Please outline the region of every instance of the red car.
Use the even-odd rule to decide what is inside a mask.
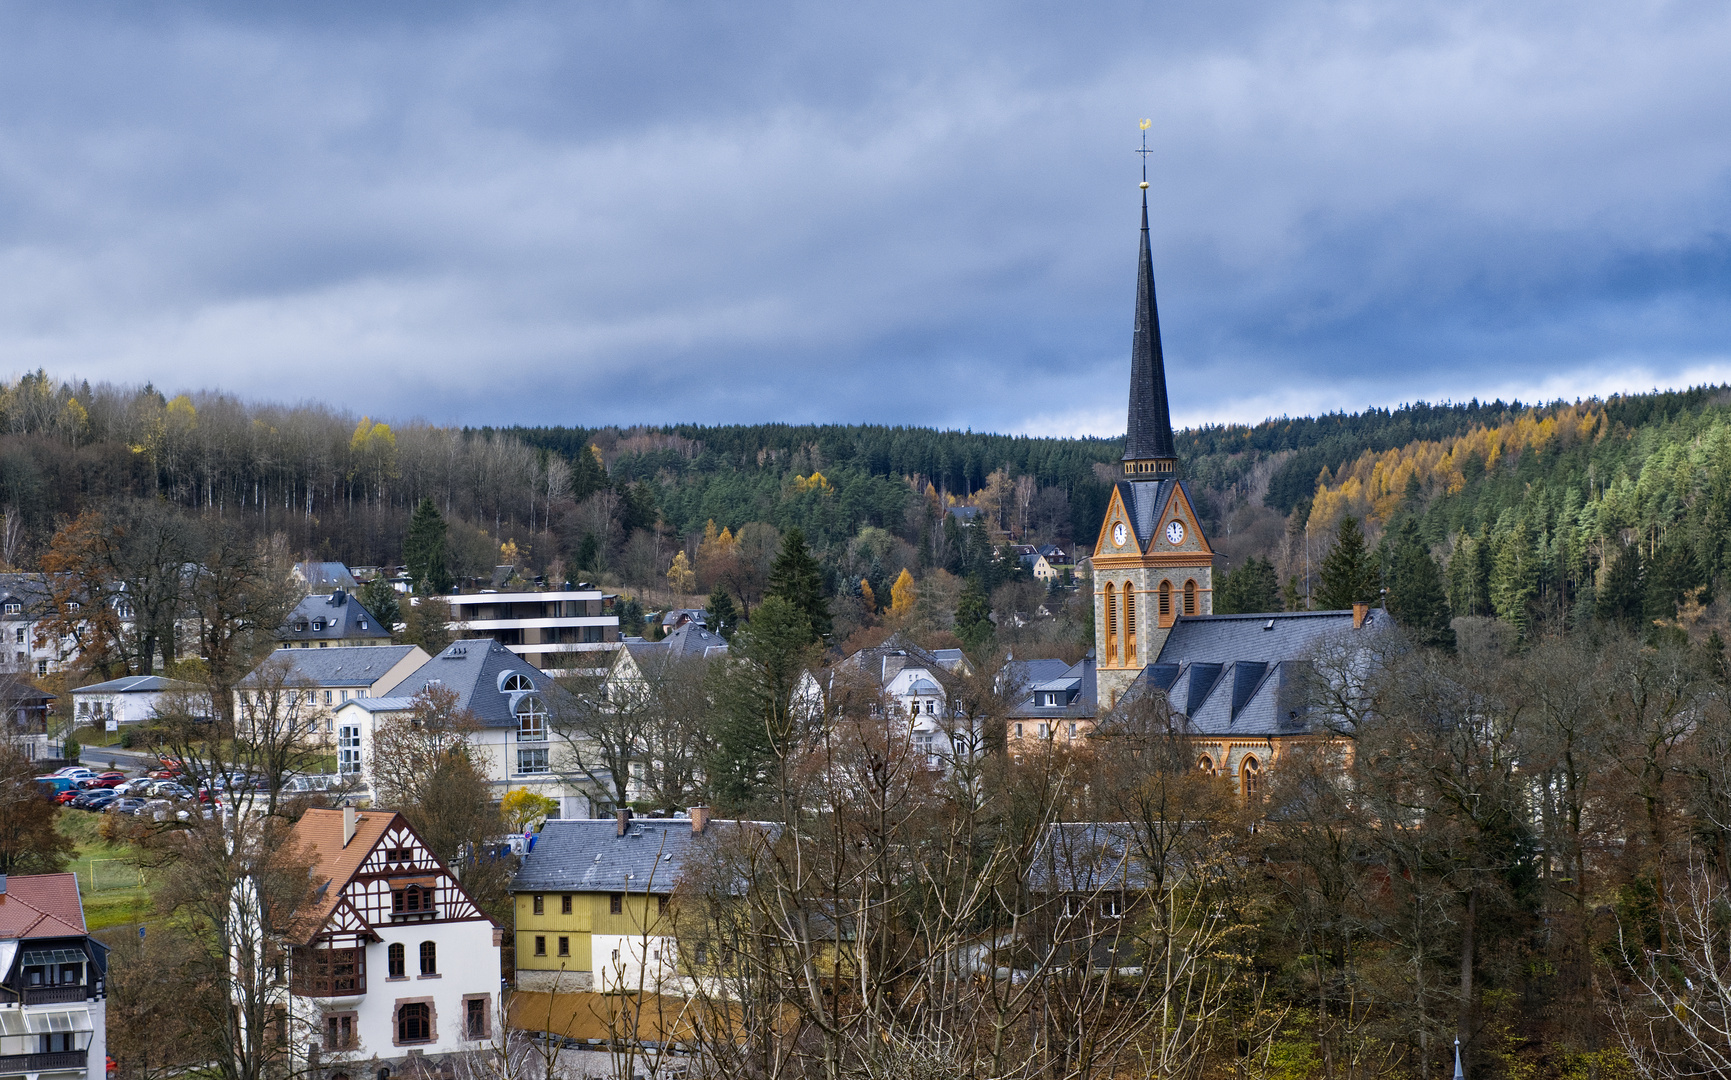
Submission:
[[[114,771],[102,773],[95,777],[81,781],[76,786],[86,790],[101,788],[113,788],[124,782],[127,778],[125,773]]]
[[[64,805],[83,793],[83,791],[75,787],[61,792],[57,793],[52,796],[52,801],[60,805]]]

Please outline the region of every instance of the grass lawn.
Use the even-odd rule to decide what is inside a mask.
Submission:
[[[141,879],[129,846],[109,844],[102,839],[98,828],[103,815],[63,808],[58,815],[57,828],[77,844],[77,854],[67,870],[77,872],[87,926],[91,931],[146,921],[153,913],[148,878]]]

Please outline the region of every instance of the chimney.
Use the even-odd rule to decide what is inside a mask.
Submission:
[[[1366,602],[1354,602],[1352,606],[1353,618],[1353,626],[1355,630],[1362,629],[1367,619],[1370,609],[1370,604]]]
[[[711,809],[703,805],[697,805],[689,808],[688,812],[694,834],[701,834],[706,831]]]
[[[625,836],[628,830],[630,821],[632,817],[632,811],[628,808],[616,809],[616,836]]]
[[[357,830],[358,819],[355,807],[350,804],[343,807],[343,848],[347,846],[352,840]]]

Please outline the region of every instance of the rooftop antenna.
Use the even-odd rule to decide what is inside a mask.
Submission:
[[[1145,190],[1149,187],[1147,176],[1147,155],[1152,152],[1147,145],[1147,132],[1151,125],[1151,119],[1143,118],[1139,123],[1142,134],[1142,146],[1136,152],[1142,156],[1142,179],[1139,187]]]

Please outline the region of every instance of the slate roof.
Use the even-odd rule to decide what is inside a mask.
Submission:
[[[618,836],[616,819],[556,819],[545,821],[531,851],[526,854],[510,887],[512,892],[623,892],[672,893],[689,858],[705,844],[744,828],[756,828],[773,837],[777,827],[770,823],[711,819],[702,835],[693,832],[689,817],[632,819],[624,836]]]
[[[94,693],[147,693],[177,691],[189,691],[199,689],[195,684],[167,678],[163,676],[150,675],[146,676],[129,676],[77,688],[73,690],[74,695]]]
[[[5,892],[0,895],[0,939],[17,939],[80,936],[87,934],[82,907],[77,876],[71,873],[5,876]]]
[[[694,622],[689,622],[667,634],[662,640],[653,642],[641,639],[627,639],[624,647],[630,650],[634,658],[645,659],[658,655],[666,655],[678,659],[712,657],[726,652],[728,644],[725,638]]]
[[[370,713],[410,712],[415,706],[414,698],[410,696],[393,696],[357,698],[344,703],[343,707],[358,707]]]
[[[1188,730],[1196,735],[1266,737],[1303,734],[1311,728],[1304,697],[1309,658],[1317,647],[1333,635],[1369,632],[1385,625],[1386,613],[1372,609],[1361,631],[1352,629],[1352,611],[1336,611],[1178,617],[1156,661],[1139,674],[1127,695],[1158,690],[1166,693],[1173,711],[1186,717]]]
[[[335,561],[309,561],[295,564],[294,573],[312,588],[335,587],[353,590],[358,588],[359,584],[344,563]]]
[[[1137,827],[1131,823],[1099,822],[1076,823],[1056,823],[1046,826],[1037,843],[1028,873],[1028,887],[1035,892],[1087,892],[1143,889],[1150,881],[1144,854],[1147,847],[1138,840]]]
[[[278,634],[278,641],[310,642],[352,639],[370,639],[389,641],[391,634],[355,597],[340,589],[328,595],[311,594],[302,599],[291,613]]]
[[[3,604],[17,603],[23,606],[23,613],[27,616],[36,614],[49,598],[50,594],[44,575],[28,573],[0,573],[0,611],[4,611]]]
[[[916,667],[925,669],[941,682],[954,675],[967,664],[965,656],[961,649],[925,650],[895,633],[877,646],[861,649],[837,662],[834,669],[861,672],[879,680],[881,684],[887,684],[902,670]]]
[[[428,685],[435,683],[458,693],[458,707],[469,710],[485,727],[516,727],[518,722],[512,709],[522,692],[507,692],[501,689],[502,677],[509,673],[520,673],[527,676],[535,692],[550,698],[562,698],[566,693],[557,687],[552,677],[493,639],[466,639],[453,643],[420,667],[390,691],[390,697],[412,697]],[[380,651],[380,647],[370,647],[363,651]]]
[[[1095,654],[1091,651],[1075,665],[1066,665],[1062,660],[1037,660],[1014,662],[1026,673],[1020,676],[1026,680],[1019,699],[1007,713],[1013,719],[1093,718],[1098,710],[1098,690]],[[1036,694],[1050,694],[1056,692],[1064,693],[1067,705],[1036,704]]]
[[[383,677],[399,662],[419,647],[411,645],[395,646],[352,646],[317,649],[276,649],[264,663],[288,662],[290,681],[317,686],[350,686],[371,685]],[[258,683],[258,673],[257,669],[239,684],[244,688]]]
[[[1237,615],[1179,616],[1171,629],[1155,662],[1162,663],[1253,661],[1272,662],[1299,658],[1308,654],[1328,636],[1352,629],[1352,610],[1339,611],[1289,612]],[[1366,627],[1380,626],[1389,616],[1374,608],[1366,619]]]

